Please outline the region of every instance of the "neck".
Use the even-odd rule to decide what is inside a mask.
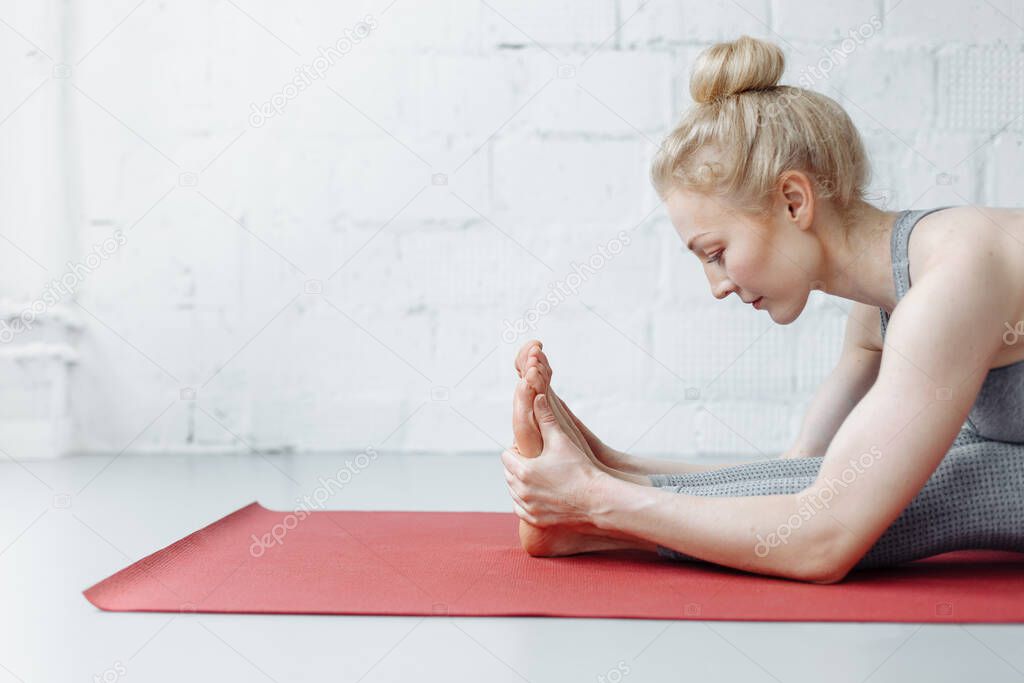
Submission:
[[[898,212],[881,210],[864,202],[859,202],[847,213],[848,232],[849,238],[844,237],[843,231],[833,227],[841,224],[841,217],[827,205],[820,216],[820,230],[823,252],[823,291],[847,299],[882,308],[891,313],[896,304],[896,295],[892,275],[891,244],[891,232]]]

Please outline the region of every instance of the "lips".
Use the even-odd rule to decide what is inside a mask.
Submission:
[[[751,305],[756,309],[760,310],[760,305],[764,297],[760,297],[751,302]]]

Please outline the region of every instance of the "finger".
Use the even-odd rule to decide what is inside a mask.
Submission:
[[[508,484],[505,484],[505,488],[509,491],[509,495],[512,499],[512,503],[519,506],[522,510],[527,512],[529,511],[529,507],[519,494],[516,493],[514,488]]]
[[[573,443],[582,450],[586,451],[588,447],[586,441],[566,412],[564,403],[556,394],[549,384],[536,393],[543,393],[547,396],[551,410],[566,434]]]
[[[538,526],[536,518],[525,510],[522,506],[517,503],[514,503],[514,511],[517,516],[521,519],[534,526]]]
[[[575,415],[564,401],[560,404],[571,420],[580,431],[588,442],[600,442],[600,439],[594,435],[584,423]]]
[[[525,510],[530,509],[522,497],[511,485],[507,485],[507,489],[514,502],[515,503]]]
[[[539,394],[534,401],[534,413],[542,433],[542,437],[546,448],[551,444],[564,443],[568,438],[564,431],[562,430],[545,394]]]
[[[554,391],[549,389],[547,393],[550,400],[550,404],[552,409],[567,435],[574,444],[584,452],[588,452],[590,447],[585,436],[581,433],[576,424],[568,415],[568,410],[564,401],[554,393]]]
[[[573,413],[571,409],[564,400],[559,399],[560,407],[569,420],[577,426],[581,432],[585,434],[588,438],[592,436],[588,429],[577,416]]]
[[[537,522],[537,517],[531,514],[526,506],[513,499],[512,502],[512,510],[516,515],[518,517],[527,523],[536,526],[541,526]]]
[[[519,455],[510,450],[507,449],[502,451],[501,458],[503,464],[506,469],[517,478],[522,479],[524,468],[524,464]]]

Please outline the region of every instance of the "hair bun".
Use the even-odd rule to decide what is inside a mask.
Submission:
[[[734,41],[715,44],[702,52],[697,59],[691,74],[690,91],[692,99],[698,103],[707,103],[742,92],[768,89],[777,85],[784,71],[785,61],[783,53],[777,45],[744,35]]]

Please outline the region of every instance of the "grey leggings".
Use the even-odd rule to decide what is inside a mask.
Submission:
[[[996,441],[982,437],[964,428],[959,434],[944,458],[918,494],[855,566],[859,569],[889,566],[955,550],[984,549],[1024,552],[1024,444]],[[760,461],[699,473],[673,475],[659,474],[649,476],[655,486],[690,495],[715,496],[738,496],[795,494],[814,484],[823,457],[814,457]],[[697,558],[660,546],[657,553],[674,560],[701,561]],[[776,544],[781,542],[778,537],[766,541]]]

